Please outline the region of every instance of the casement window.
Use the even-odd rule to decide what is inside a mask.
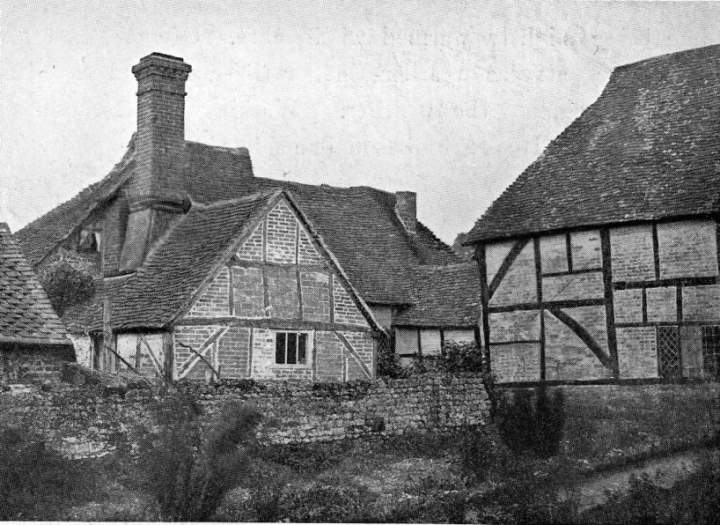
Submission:
[[[657,330],[658,371],[661,378],[674,379],[682,376],[679,336],[677,326],[660,326]]]
[[[703,326],[702,335],[703,361],[703,367],[704,377],[709,380],[720,381],[720,326]]]
[[[275,363],[283,365],[307,365],[308,344],[309,338],[307,332],[296,332],[289,331],[285,332],[275,332]]]

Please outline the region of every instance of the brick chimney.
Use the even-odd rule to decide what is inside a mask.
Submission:
[[[174,216],[187,211],[189,204],[184,179],[185,160],[186,156],[184,131],[185,83],[192,67],[181,58],[159,53],[153,53],[144,57],[131,69],[138,82],[137,127],[135,142],[135,171],[127,189],[129,212],[124,242],[120,258],[120,272],[132,271],[141,264],[150,246],[164,232]]]
[[[408,191],[395,192],[396,197],[395,212],[407,231],[412,234],[416,234],[416,225],[417,221],[416,212],[416,193]]]

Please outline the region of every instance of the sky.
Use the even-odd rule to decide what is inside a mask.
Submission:
[[[390,191],[417,191],[418,218],[449,244],[459,232],[468,231],[488,206],[601,91],[615,66],[666,53],[720,43],[720,3],[658,2],[633,3],[410,1],[168,1],[0,0],[0,218],[15,231],[102,177],[119,161],[136,126],[136,81],[129,69],[144,55],[157,51],[183,57],[193,68],[186,86],[186,139],[217,145],[249,147],[256,176],[340,186],[371,186]]]

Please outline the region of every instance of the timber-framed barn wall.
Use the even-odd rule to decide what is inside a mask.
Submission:
[[[720,44],[664,55],[617,67],[597,100],[587,107],[491,205],[468,234],[465,243],[474,246],[480,272],[481,330],[497,381],[507,384],[548,383],[596,383],[718,380],[720,364],[720,283],[718,279],[720,198]]]
[[[717,218],[699,216],[594,228],[576,228],[507,240],[485,242],[476,246],[476,256],[480,266],[482,314],[482,339],[486,341],[493,371],[499,383],[583,383],[676,381],[717,378],[720,325],[720,284],[718,271],[720,227]]]

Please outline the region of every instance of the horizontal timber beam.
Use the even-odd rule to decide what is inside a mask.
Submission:
[[[198,317],[194,318],[186,318],[176,324],[176,326],[189,326],[218,325],[272,329],[283,330],[310,330],[360,332],[371,332],[371,328],[356,325],[294,319],[244,319],[232,317],[225,317],[205,318]]]
[[[519,310],[533,310],[557,308],[569,308],[583,306],[601,306],[605,304],[604,299],[599,298],[597,299],[569,300],[555,301],[545,301],[537,303],[525,303],[513,305],[493,306],[488,307],[488,313],[505,312],[509,312]]]

